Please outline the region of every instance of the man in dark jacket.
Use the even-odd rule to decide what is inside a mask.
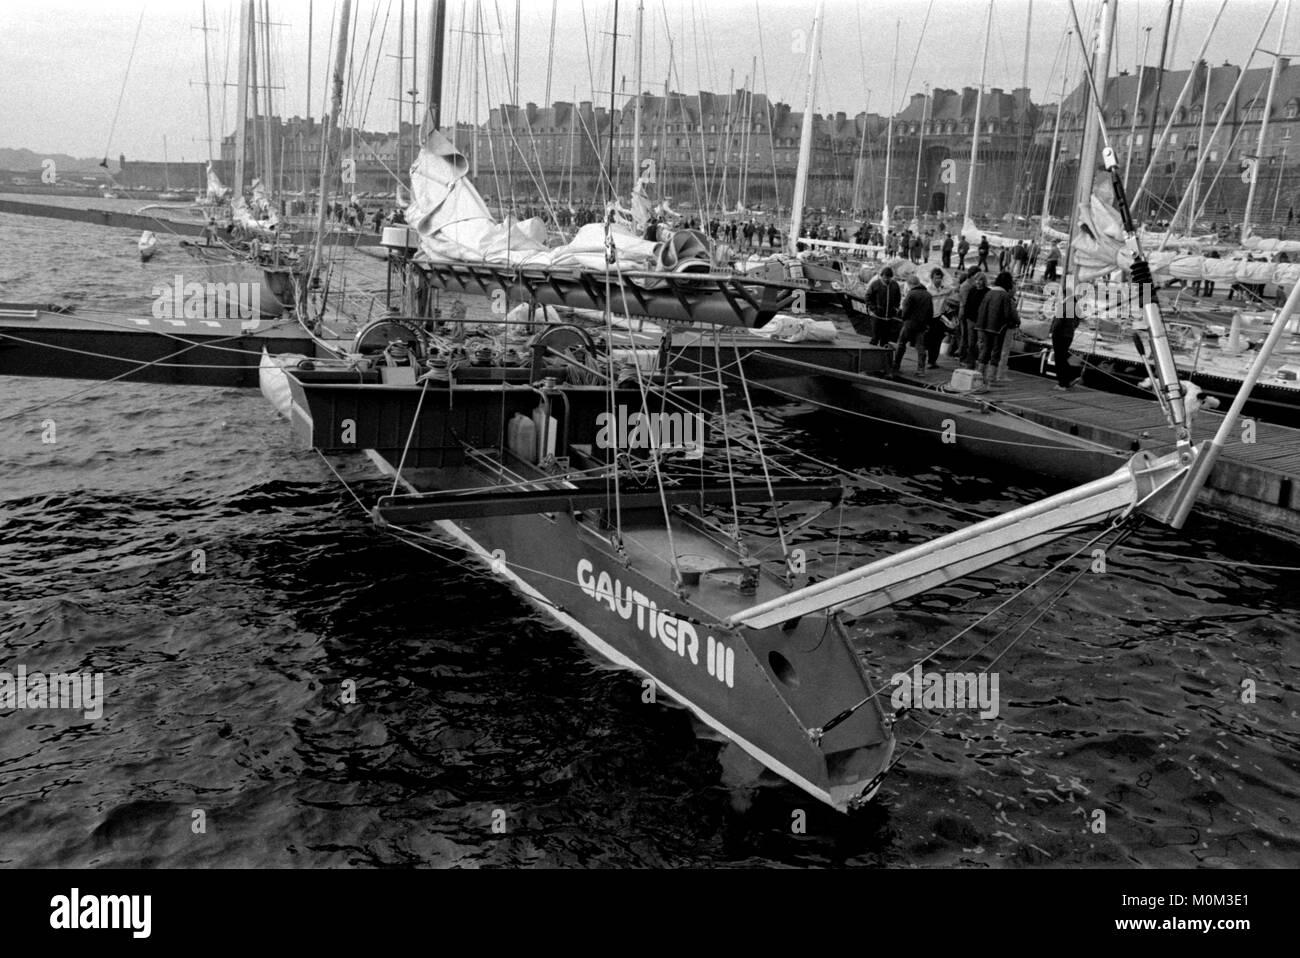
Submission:
[[[899,312],[900,292],[891,267],[885,267],[869,284],[866,291],[867,303],[871,318],[871,345],[886,345],[892,342]]]
[[[962,367],[974,370],[977,364],[979,351],[977,325],[979,308],[987,292],[987,280],[985,274],[979,270],[977,266],[971,266],[968,271],[966,280],[960,285],[958,296],[959,303],[958,312],[962,333],[960,356]]]
[[[969,252],[970,244],[963,235],[959,240],[957,246],[957,253],[958,257],[957,268],[960,270],[965,269],[965,265],[964,261]]]
[[[1005,384],[1003,379],[989,380],[990,365],[995,375],[999,372],[1003,341],[1010,331],[1021,324],[1012,294],[1014,282],[1010,273],[1003,269],[996,278],[993,285],[980,303],[977,324],[979,332],[979,353],[978,362],[981,375],[989,385],[996,386]]]
[[[923,375],[926,365],[926,348],[925,337],[934,318],[933,299],[918,275],[914,274],[908,278],[908,292],[902,303],[901,314],[903,322],[895,352],[893,366],[895,372],[899,372],[909,345],[917,349],[918,374]]]
[[[1077,294],[1070,293],[1063,295],[1055,307],[1050,330],[1056,376],[1058,381],[1057,390],[1068,390],[1073,386],[1079,374],[1077,370],[1069,364],[1071,344],[1080,319]]]
[[[977,248],[978,252],[977,264],[982,271],[988,271],[988,257],[990,250],[990,244],[986,236],[981,235],[981,240]]]
[[[951,268],[951,258],[954,246],[951,234],[945,232],[945,237],[941,247],[941,264],[944,269]]]

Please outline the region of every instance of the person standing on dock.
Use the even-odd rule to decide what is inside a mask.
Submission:
[[[945,237],[941,247],[941,264],[944,269],[951,268],[951,258],[954,246],[951,233],[945,233]]]
[[[1061,259],[1061,251],[1059,243],[1054,240],[1047,254],[1045,263],[1044,282],[1049,282],[1058,280],[1058,266]]]
[[[996,386],[1006,384],[1001,364],[1003,341],[1012,329],[1019,327],[1020,321],[1013,297],[1014,281],[1010,273],[1003,269],[996,278],[992,287],[980,302],[977,323],[979,334],[979,351],[978,362],[981,375],[989,385]],[[990,364],[995,378],[989,380]]]
[[[957,252],[958,258],[957,267],[960,271],[966,269],[964,261],[970,250],[970,245],[964,235],[961,236],[957,245]]]
[[[866,292],[867,303],[870,317],[869,323],[870,327],[871,344],[879,346],[887,345],[894,340],[893,329],[899,314],[900,290],[894,279],[894,273],[891,267],[886,266],[868,285]]]
[[[1050,333],[1053,350],[1053,359],[1058,384],[1055,388],[1059,391],[1069,390],[1081,374],[1069,363],[1070,355],[1069,351],[1080,319],[1080,306],[1078,293],[1073,291],[1062,296],[1055,305],[1050,328]]]
[[[978,357],[978,336],[977,325],[979,308],[987,292],[987,277],[977,266],[971,266],[968,271],[966,280],[960,286],[958,295],[959,303],[958,312],[961,330],[961,343],[958,355],[964,368],[972,369],[976,368]]]
[[[1210,279],[1204,279],[1201,289],[1201,295],[1203,298],[1212,296],[1215,290],[1215,282]],[[1220,253],[1215,249],[1209,249],[1205,254],[1205,259],[1217,259],[1221,258]]]
[[[894,355],[893,370],[899,373],[909,345],[914,346],[917,352],[918,375],[924,375],[927,349],[926,339],[930,326],[934,319],[933,298],[918,275],[914,274],[908,278],[908,292],[902,303],[901,311],[902,325]]]
[[[956,289],[945,285],[946,279],[944,271],[940,268],[933,268],[930,273],[929,291],[932,297],[934,318],[930,324],[926,336],[926,355],[929,369],[937,369],[944,339],[949,334],[956,335],[955,331],[959,326],[956,317],[957,308]]]
[[[1029,254],[1028,248],[1023,241],[1018,241],[1012,251],[1016,278],[1023,280],[1028,270]]]
[[[990,245],[987,237],[982,235],[980,242],[977,248],[978,252],[977,266],[982,271],[988,271],[988,257],[990,249]]]

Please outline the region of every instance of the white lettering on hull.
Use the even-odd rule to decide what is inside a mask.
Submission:
[[[688,658],[693,665],[705,665],[708,673],[730,688],[734,687],[734,650],[710,635],[705,636],[705,663],[701,662],[699,636],[694,624],[659,609],[653,600],[615,578],[605,571],[595,574],[592,562],[584,558],[577,564],[577,582],[584,593],[626,621],[635,621],[637,628],[683,658]]]

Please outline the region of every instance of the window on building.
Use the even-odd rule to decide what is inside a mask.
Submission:
[[[1209,162],[1217,162],[1219,158],[1218,151],[1216,150],[1211,150],[1209,153]]]
[[[1169,142],[1172,146],[1178,142],[1178,133],[1171,133],[1169,138]]]
[[[1296,119],[1300,114],[1300,101],[1293,99],[1286,105],[1285,113],[1286,119]]]
[[[1292,136],[1292,130],[1289,126],[1283,129],[1282,137],[1280,137],[1284,140],[1290,140]]]

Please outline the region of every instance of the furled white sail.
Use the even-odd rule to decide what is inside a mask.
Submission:
[[[1113,196],[1108,181],[1100,181],[1088,203],[1080,206],[1073,246],[1074,261],[1081,269],[1080,279],[1091,280],[1129,267],[1133,259],[1125,246],[1125,237],[1120,215],[1113,205]],[[1278,284],[1290,286],[1300,281],[1300,263],[1258,261],[1247,258],[1209,257],[1177,250],[1151,251],[1147,256],[1155,281],[1160,282],[1172,279],[1213,281],[1217,283]]]
[[[607,265],[605,226],[601,223],[583,225],[571,243],[552,249],[546,245],[547,230],[539,218],[495,220],[468,175],[469,162],[444,135],[433,130],[412,167],[412,201],[405,213],[407,223],[419,233],[421,249],[429,257],[498,265],[573,267],[604,270]],[[667,243],[648,242],[617,218],[611,227],[616,269],[692,270],[709,267],[707,241],[692,231],[677,231]],[[640,212],[648,216],[648,202]],[[634,193],[634,210],[639,209]]]
[[[206,201],[210,204],[216,204],[221,202],[229,196],[230,190],[221,183],[214,170],[211,161],[207,165],[206,174],[207,178]]]

